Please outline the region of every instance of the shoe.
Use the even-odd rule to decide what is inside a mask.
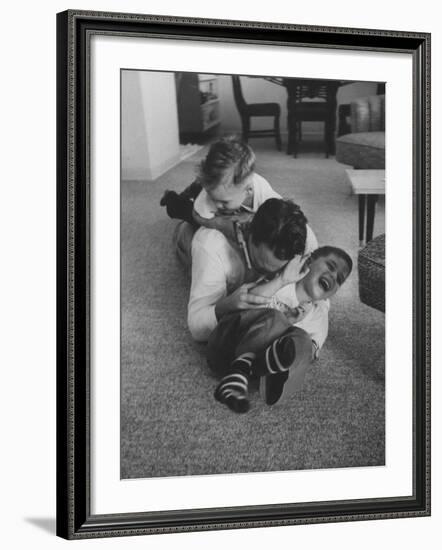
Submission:
[[[265,401],[267,405],[273,405],[277,403],[280,399],[283,393],[284,386],[288,378],[288,371],[280,373],[273,374],[261,377],[260,382],[259,390],[261,395]]]
[[[221,397],[221,394],[216,390],[214,394],[215,399],[219,402],[226,405],[229,409],[237,413],[246,413],[250,408],[250,403],[247,397],[245,396],[230,395],[226,398]]]
[[[160,205],[165,206],[168,216],[173,219],[178,219],[186,221],[192,224],[193,222],[193,218],[192,214],[193,208],[193,201],[185,197],[180,196],[174,191],[166,191],[160,201]]]

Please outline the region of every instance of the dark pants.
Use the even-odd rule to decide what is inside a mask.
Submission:
[[[259,356],[271,344],[278,338],[284,335],[290,335],[293,339],[296,352],[296,356],[288,371],[288,379],[284,386],[284,390],[280,401],[290,397],[296,390],[301,389],[305,374],[312,358],[312,342],[310,336],[302,329],[292,326],[282,312],[271,309],[263,308],[246,310],[232,313],[225,316],[221,319],[209,338],[207,350],[207,357],[210,368],[220,376],[224,376],[229,370],[231,363],[239,356],[247,352],[252,352]]]

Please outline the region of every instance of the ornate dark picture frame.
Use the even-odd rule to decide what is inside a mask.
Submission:
[[[422,33],[290,25],[284,24],[196,19],[143,15],[92,12],[69,10],[57,15],[57,315],[57,535],[68,539],[222,529],[423,516],[430,515],[430,34]],[[413,200],[413,264],[414,355],[413,359],[414,393],[413,413],[414,431],[413,496],[340,501],[148,512],[92,515],[90,504],[90,310],[89,267],[90,263],[89,222],[91,214],[89,204],[89,42],[94,34],[229,42],[405,53],[411,54],[413,61]]]

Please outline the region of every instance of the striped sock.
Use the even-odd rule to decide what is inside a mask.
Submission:
[[[227,405],[233,412],[242,413],[249,411],[248,388],[251,371],[251,365],[255,354],[244,354],[233,361],[228,374],[223,377],[215,390],[214,397],[220,402]]]
[[[286,334],[277,339],[264,350],[253,363],[253,373],[258,376],[266,376],[270,374],[275,374],[287,371],[292,364],[296,356],[296,350],[293,338],[290,334]]]

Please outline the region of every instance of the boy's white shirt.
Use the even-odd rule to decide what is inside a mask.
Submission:
[[[192,280],[188,310],[188,325],[194,339],[198,341],[207,341],[210,334],[218,322],[215,313],[215,306],[219,299],[229,294],[241,285],[245,278],[245,268],[243,260],[238,251],[230,245],[225,236],[220,232],[214,229],[200,228],[196,233],[192,242]],[[328,330],[328,313],[329,305],[327,301],[319,303],[296,325],[305,330],[316,342],[320,348],[326,339]],[[292,285],[288,285],[276,293],[277,298],[292,308],[298,305],[296,294]],[[318,246],[316,238],[311,228],[307,225],[306,253],[310,253]]]
[[[293,325],[301,328],[306,331],[315,342],[319,351],[322,347],[328,334],[328,312],[330,308],[329,299],[315,302],[309,305],[310,309],[300,321],[293,323]],[[275,293],[269,307],[276,309],[281,309],[280,304],[287,305],[290,309],[294,309],[299,306],[299,302],[296,291],[296,284],[292,283]],[[319,354],[315,353],[316,358]]]
[[[282,198],[270,185],[265,178],[254,172],[252,176],[253,198],[253,211],[256,212],[260,205],[270,198]],[[194,209],[199,216],[208,219],[214,218],[217,208],[215,204],[204,189],[203,189],[194,201]]]

